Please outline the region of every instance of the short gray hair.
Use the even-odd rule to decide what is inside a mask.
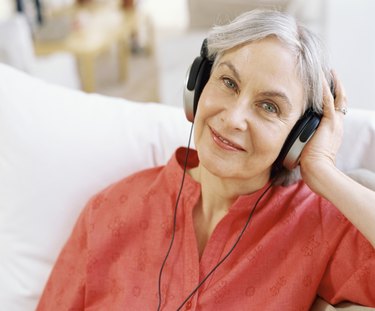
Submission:
[[[274,36],[284,43],[296,57],[297,70],[304,86],[305,102],[304,109],[311,108],[318,113],[322,113],[322,80],[321,69],[330,83],[331,78],[330,73],[323,50],[323,46],[318,37],[303,25],[297,22],[295,18],[285,13],[275,10],[261,9],[251,10],[240,15],[228,24],[219,26],[214,26],[208,34],[207,41],[208,53],[208,57],[217,61],[227,51],[235,47],[263,39],[270,36]]]

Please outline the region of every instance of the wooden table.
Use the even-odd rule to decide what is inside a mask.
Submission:
[[[44,55],[63,51],[72,53],[76,58],[83,91],[88,92],[95,92],[95,63],[98,56],[102,53],[110,49],[113,45],[117,46],[119,69],[119,80],[125,80],[127,76],[129,53],[130,53],[129,42],[136,27],[136,12],[132,9],[125,9],[118,7],[103,4],[97,5],[77,5],[71,8],[69,14],[73,14],[72,19],[74,23],[72,30],[66,37],[60,40],[46,41],[40,41],[34,40],[34,48],[36,55]]]

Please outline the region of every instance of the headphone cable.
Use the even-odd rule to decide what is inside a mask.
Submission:
[[[172,234],[170,244],[165,257],[162,264],[159,272],[158,283],[158,305],[157,310],[160,311],[162,300],[161,294],[161,290],[162,274],[166,263],[172,248],[174,241],[176,229],[177,217],[177,210],[184,183],[187,169],[188,158],[189,154],[192,135],[194,123],[192,122],[190,130],[189,137],[184,163],[183,174],[181,182],[174,209],[173,226],[172,230]]]
[[[181,309],[185,304],[198,290],[206,281],[217,269],[232,253],[242,237],[247,228],[259,202],[273,185],[272,181],[270,184],[261,195],[257,200],[252,209],[244,226],[239,235],[237,239],[231,248],[228,252],[211,270],[204,278],[191,292],[187,297],[180,305],[177,309],[177,311]]]

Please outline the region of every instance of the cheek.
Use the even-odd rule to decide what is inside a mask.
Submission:
[[[204,119],[208,117],[216,114],[223,110],[227,106],[228,106],[232,99],[230,95],[226,94],[216,82],[210,79],[207,83],[202,92],[199,100],[196,114],[201,116]]]
[[[208,119],[218,114],[220,110],[217,108],[221,105],[218,105],[218,101],[211,95],[212,91],[210,87],[206,86],[201,95],[199,100],[197,109],[194,120],[194,138],[196,146],[203,133],[204,127]]]
[[[267,159],[267,163],[272,164],[276,159],[284,143],[289,132],[289,128],[285,126],[280,126],[273,124],[259,122],[259,123],[253,125],[251,132],[251,134],[254,154],[255,153],[259,155],[264,159]]]
[[[195,148],[198,152],[203,148],[201,147],[207,146],[208,143],[209,145],[210,137],[210,132],[209,134],[208,129],[205,125],[205,122],[198,118],[197,117],[197,120],[194,124],[194,142]]]

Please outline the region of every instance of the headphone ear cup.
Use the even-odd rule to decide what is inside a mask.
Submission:
[[[200,69],[198,73],[195,87],[194,102],[194,116],[197,110],[199,100],[203,90],[209,79],[211,72],[212,65],[212,61],[210,61],[206,58],[203,58]]]
[[[196,108],[194,106],[195,90],[196,84],[198,77],[199,72],[203,59],[202,57],[197,57],[189,68],[186,75],[183,99],[185,114],[187,118],[190,122],[193,122]]]
[[[208,59],[207,40],[205,39],[202,44],[200,56],[196,58],[190,67],[186,75],[185,85],[183,97],[184,104],[185,114],[187,118],[190,122],[194,122],[194,117],[196,112],[200,96],[210,76],[211,71],[212,67],[213,61]]]
[[[190,122],[193,122],[194,118],[197,108],[200,96],[210,76],[212,66],[212,62],[206,58],[200,56],[195,59],[193,63],[190,67],[187,73],[184,91],[184,104],[185,114],[187,118]]]
[[[278,171],[282,169],[283,167],[289,170],[294,169],[299,163],[300,156],[304,147],[313,135],[315,132],[320,122],[322,116],[312,111],[312,109],[308,109],[304,114],[297,122],[292,129],[285,142],[274,164],[274,170]]]

